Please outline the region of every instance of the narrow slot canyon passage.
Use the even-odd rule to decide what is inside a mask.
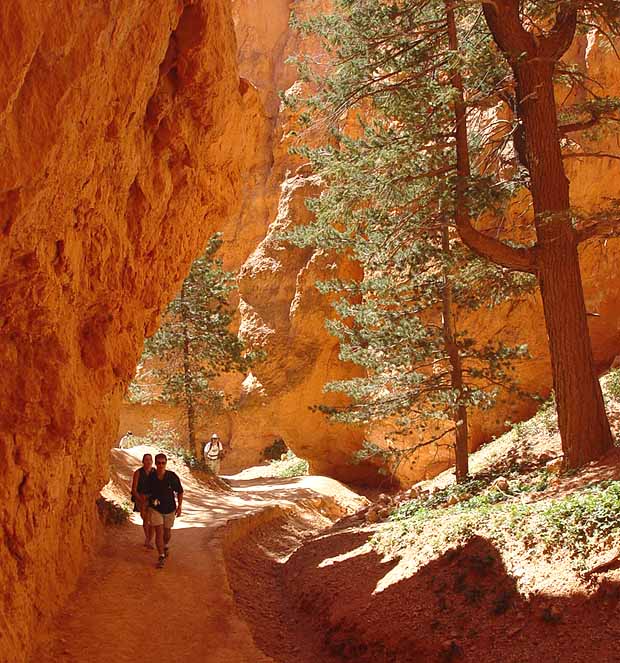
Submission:
[[[0,0],[0,294],[0,663],[620,663],[620,0],[395,0]],[[175,522],[169,559],[144,546],[141,516],[129,513],[129,498],[163,509],[168,500],[131,483],[144,454],[165,451],[184,486],[183,514]]]

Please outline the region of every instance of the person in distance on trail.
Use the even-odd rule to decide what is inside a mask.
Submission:
[[[219,437],[216,433],[213,433],[209,441],[204,445],[203,454],[205,463],[214,475],[218,475],[220,471],[221,459],[223,456],[223,446]]]
[[[171,530],[175,520],[175,516],[182,516],[183,488],[179,478],[176,473],[166,470],[167,458],[165,454],[160,453],[155,456],[155,463],[156,471],[151,473],[147,481],[147,490],[149,497],[149,505],[150,523],[155,532],[156,545],[159,555],[157,567],[162,569],[166,558],[169,554],[169,546],[171,538]],[[178,507],[175,499],[175,493],[178,500]]]
[[[131,491],[132,496],[131,498],[134,503],[134,512],[140,512],[143,523],[143,528],[145,536],[145,547],[150,549],[154,548],[152,541],[153,533],[150,523],[149,505],[147,491],[147,481],[149,477],[154,471],[152,454],[146,453],[142,459],[142,466],[134,472]]]

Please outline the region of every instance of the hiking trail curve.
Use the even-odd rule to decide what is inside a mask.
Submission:
[[[152,663],[216,662],[221,663],[269,663],[273,661],[256,646],[250,630],[236,604],[227,573],[227,553],[236,542],[269,523],[291,517],[310,534],[329,526],[334,520],[361,507],[365,500],[335,481],[324,477],[268,478],[258,476],[256,471],[229,477],[231,490],[216,490],[184,467],[168,465],[181,476],[184,487],[183,515],[176,522],[171,543],[171,554],[164,569],[155,569],[156,552],[144,548],[139,514],[133,514],[129,525],[103,527],[102,540],[80,579],[77,587],[52,624],[42,629],[31,660],[46,663],[72,662],[117,663],[148,659]],[[110,488],[119,494],[129,496],[132,472],[140,465],[142,454],[156,450],[141,446],[127,450],[113,449]]]

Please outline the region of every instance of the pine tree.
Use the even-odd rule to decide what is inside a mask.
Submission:
[[[362,424],[391,418],[399,435],[414,433],[419,440],[397,454],[401,460],[428,444],[455,444],[457,480],[464,480],[468,473],[467,434],[467,409],[491,407],[499,387],[512,388],[512,360],[525,355],[525,347],[508,348],[499,343],[480,343],[459,321],[464,311],[495,304],[529,287],[527,282],[477,259],[459,240],[449,219],[437,209],[431,215],[422,204],[418,209],[409,203],[425,192],[416,180],[394,183],[391,168],[395,165],[393,148],[394,128],[381,144],[390,156],[390,169],[384,172],[375,165],[382,160],[378,127],[367,128],[364,139],[355,140],[341,136],[339,149],[307,151],[315,170],[321,174],[325,187],[322,197],[310,203],[317,220],[312,226],[300,226],[288,236],[296,245],[311,245],[350,256],[362,266],[365,276],[359,281],[329,281],[317,284],[324,293],[341,295],[335,304],[339,319],[327,322],[328,329],[340,339],[340,358],[366,368],[366,376],[327,384],[325,389],[350,395],[351,406],[320,408],[339,421]],[[407,149],[397,167],[414,168]],[[400,146],[407,147],[406,129],[398,129]]]
[[[615,99],[592,99],[563,111],[573,121],[560,123],[552,86],[562,76],[574,85],[584,84],[575,71],[559,62],[572,40],[579,17],[617,32],[619,8],[615,2],[522,2],[511,0],[482,4],[484,18],[475,4],[460,1],[416,0],[406,3],[375,0],[339,0],[336,14],[318,17],[301,27],[321,34],[332,63],[315,74],[311,63],[302,63],[303,74],[319,89],[301,120],[312,123],[320,113],[328,124],[339,121],[346,114],[349,125],[355,113],[372,116],[379,113],[392,120],[391,128],[409,126],[406,145],[398,145],[401,136],[394,136],[394,153],[382,155],[382,166],[393,173],[378,192],[381,196],[407,179],[420,183],[423,191],[412,201],[417,211],[424,210],[432,225],[434,205],[454,222],[462,239],[473,251],[508,269],[535,275],[540,285],[548,331],[561,434],[567,465],[574,467],[604,452],[612,442],[592,361],[577,255],[577,243],[601,233],[614,233],[617,206],[574,229],[560,139],[581,130],[618,120],[619,101]],[[527,190],[533,202],[536,243],[519,245],[482,230],[480,225],[502,227],[513,195]],[[514,112],[513,120],[493,120],[487,109],[501,106]],[[400,146],[409,151],[409,165],[398,152]],[[359,187],[359,200],[366,204],[368,192]]]
[[[364,2],[365,13],[354,3],[356,12],[315,19],[305,28],[316,30],[337,50],[339,66],[329,76],[311,79],[319,93],[308,102],[307,122],[348,109],[347,132],[351,129],[353,110],[359,111],[357,139],[334,127],[329,143],[313,149],[300,148],[322,180],[325,189],[319,199],[308,203],[317,218],[313,225],[297,228],[289,237],[294,242],[348,254],[363,267],[364,277],[360,282],[328,282],[319,285],[324,292],[345,294],[335,305],[341,320],[327,322],[329,329],[341,339],[341,358],[366,368],[367,376],[328,384],[326,388],[347,393],[353,401],[348,407],[322,409],[340,421],[360,423],[389,419],[396,425],[396,434],[414,434],[418,441],[398,454],[400,459],[429,444],[454,444],[457,480],[464,480],[468,473],[468,409],[492,406],[499,386],[515,387],[510,376],[512,360],[525,354],[524,347],[509,348],[497,343],[481,344],[459,321],[465,311],[495,304],[527,287],[527,281],[477,259],[459,240],[454,227],[454,189],[449,182],[450,164],[445,132],[452,119],[449,103],[443,103],[435,113],[428,114],[428,100],[442,95],[448,102],[451,92],[447,82],[420,75],[414,92],[401,81],[428,67],[429,50],[423,41],[419,49],[407,48],[409,37],[394,46],[398,54],[387,64],[388,40],[399,26],[406,35],[408,28],[396,25],[384,2]],[[368,70],[378,71],[380,66],[398,71],[399,84],[378,88],[369,107],[366,95],[355,97]],[[488,182],[480,184],[483,200],[499,204],[506,192],[488,193]],[[437,22],[432,11],[416,17],[430,27]],[[368,44],[377,44],[377,52],[369,51]]]
[[[223,270],[221,260],[214,257],[222,242],[220,234],[216,234],[210,239],[205,254],[195,261],[178,294],[166,310],[161,327],[146,343],[144,358],[154,360],[152,372],[162,381],[161,401],[182,407],[186,422],[188,449],[200,458],[202,449],[197,439],[197,429],[204,409],[212,409],[222,404],[224,394],[212,386],[212,379],[224,372],[245,371],[253,357],[244,353],[243,345],[239,338],[229,330],[232,320],[232,313],[228,299],[235,286],[235,275]]]
[[[575,228],[562,147],[562,138],[607,119],[617,119],[620,106],[616,98],[572,110],[591,116],[580,122],[562,125],[559,118],[554,86],[560,61],[573,42],[579,20],[598,22],[618,35],[620,28],[620,3],[605,0],[523,3],[518,0],[501,0],[483,4],[484,17],[498,48],[510,66],[514,88],[515,132],[515,149],[527,174],[527,184],[533,204],[536,242],[527,248],[514,248],[501,241],[492,242],[473,228],[467,208],[468,163],[463,148],[468,139],[466,122],[457,122],[458,177],[462,184],[461,213],[457,221],[460,234],[473,250],[506,267],[530,272],[536,275],[541,293],[548,336],[559,425],[566,466],[574,469],[597,457],[613,447],[613,440],[593,359],[578,254],[578,243],[608,229],[607,224],[591,225],[581,235]],[[465,95],[460,95],[455,101],[455,109],[466,105]],[[455,17],[452,5],[448,14]]]

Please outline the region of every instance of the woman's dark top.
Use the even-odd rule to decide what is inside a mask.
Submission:
[[[148,475],[144,467],[139,467],[139,474],[137,488],[137,492],[143,494],[147,493],[147,484],[148,478],[155,470],[151,467],[151,471]]]
[[[149,475],[143,466],[138,469],[138,481],[136,489],[138,493],[145,494],[147,493],[147,487],[148,477],[155,471],[153,467]],[[134,512],[139,512],[140,508],[132,493],[131,498],[132,502],[134,502]]]

